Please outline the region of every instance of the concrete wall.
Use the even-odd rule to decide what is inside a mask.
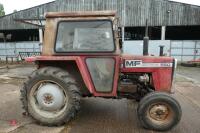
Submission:
[[[16,56],[20,53],[18,52],[40,52],[40,47],[39,42],[14,42],[10,43],[0,43],[0,56],[1,60],[5,60],[6,56]]]
[[[162,40],[164,41],[158,40],[150,40],[149,45],[149,54],[152,55],[159,56],[159,52],[160,48],[159,47],[160,45],[164,45],[164,52],[167,56],[171,56],[183,62],[186,61],[198,59],[200,58],[200,41],[184,40]],[[124,53],[135,55],[142,55],[143,51],[143,41],[125,41],[125,43],[123,49]]]
[[[173,40],[150,40],[149,45],[149,53],[150,55],[159,56],[159,52],[160,48],[159,47],[160,45],[164,45],[164,52],[167,56],[171,56],[178,59],[178,61],[187,61],[200,58],[200,40],[198,41],[191,41]],[[6,56],[16,56],[20,53],[18,52],[41,52],[40,43],[36,41],[37,42],[20,42],[4,43],[0,43],[0,58],[3,60],[5,60]],[[123,47],[123,52],[127,54],[138,55],[142,55],[143,51],[143,42],[142,40],[140,41],[125,41],[125,43]]]
[[[126,53],[136,55],[142,55],[143,53],[143,41],[141,40],[139,41],[125,41],[124,47],[123,48],[123,52]],[[166,53],[169,57],[170,53],[169,51],[170,49],[170,40],[160,41],[162,40],[155,40],[157,41],[150,40],[149,43],[149,54],[152,55],[159,56],[159,47],[160,45],[164,45],[165,46],[164,49],[164,53]]]

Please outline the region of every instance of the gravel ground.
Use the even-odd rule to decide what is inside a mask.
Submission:
[[[155,131],[146,130],[142,128],[137,119],[136,114],[137,103],[135,101],[123,99],[119,100],[114,99],[92,98],[86,98],[82,99],[81,110],[77,117],[72,121],[65,126],[57,127],[51,127],[41,126],[35,123],[33,119],[28,116],[22,116],[23,111],[21,108],[21,104],[19,100],[19,91],[20,87],[26,76],[30,74],[35,68],[34,66],[21,66],[19,67],[12,67],[9,69],[4,68],[0,69],[0,91],[1,95],[0,100],[0,132],[23,133],[62,133],[151,133]],[[200,131],[199,122],[200,124],[200,85],[192,80],[188,80],[187,76],[191,79],[198,80],[199,68],[179,68],[178,73],[183,76],[178,76],[176,80],[176,92],[174,95],[180,103],[182,107],[183,112],[183,116],[181,121],[179,125],[168,133],[199,133]],[[193,72],[193,74],[187,74]]]
[[[187,67],[179,66],[177,70],[177,74],[183,76],[184,76],[189,79],[190,78],[192,80],[200,83],[200,67]]]

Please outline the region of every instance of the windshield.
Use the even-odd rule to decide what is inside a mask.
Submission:
[[[80,21],[75,22],[77,21],[70,22],[72,21],[66,21],[60,22],[58,26],[58,30],[56,42],[56,52],[96,52],[94,51],[105,52],[114,51],[114,43],[113,38],[112,25],[111,21],[106,20],[100,21],[84,21],[80,22]]]

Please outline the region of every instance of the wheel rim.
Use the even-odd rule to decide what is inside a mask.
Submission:
[[[40,81],[34,85],[31,89],[29,98],[30,97],[29,101],[31,106],[34,110],[37,113],[42,116],[46,118],[54,118],[60,116],[66,109],[68,105],[68,97],[66,92],[64,88],[56,82],[55,81],[47,80],[42,80],[44,81]]]
[[[147,116],[153,123],[161,125],[163,124],[167,124],[171,123],[171,122],[173,119],[174,113],[172,109],[168,104],[164,103],[156,103],[151,105],[150,105],[148,109]]]

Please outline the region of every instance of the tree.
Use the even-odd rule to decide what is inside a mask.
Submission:
[[[4,8],[3,4],[0,3],[0,16],[4,16],[5,14]]]
[[[13,13],[17,12],[16,8],[14,11],[13,9]]]

